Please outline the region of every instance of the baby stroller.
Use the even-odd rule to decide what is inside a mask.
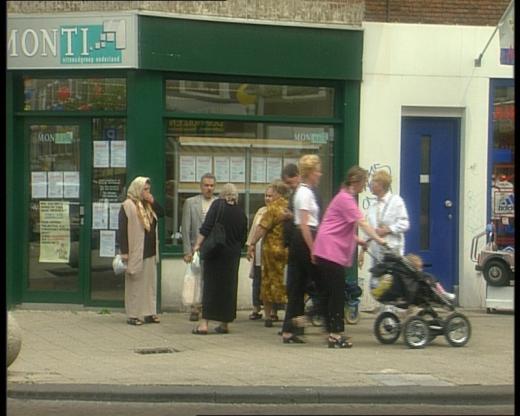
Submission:
[[[346,281],[344,290],[345,300],[345,322],[348,324],[357,324],[360,318],[359,309],[360,298],[362,294],[362,289],[356,282]],[[317,289],[316,289],[314,284],[309,284],[307,288],[307,295],[305,301],[305,314],[309,322],[314,326],[323,326],[323,319],[320,315],[318,305],[319,301]]]
[[[374,325],[375,337],[383,344],[391,344],[396,342],[402,332],[405,343],[410,348],[423,348],[430,343],[438,336],[443,335],[448,343],[454,347],[462,347],[468,342],[471,335],[471,324],[464,314],[457,312],[453,304],[435,290],[430,275],[417,270],[407,259],[385,246],[381,247],[383,256],[383,260],[370,269],[371,277],[371,292],[375,299],[385,305],[392,305],[399,309],[407,310],[414,313],[405,319],[403,325],[396,311],[386,310],[377,316]]]

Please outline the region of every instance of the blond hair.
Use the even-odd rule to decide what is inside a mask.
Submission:
[[[413,253],[410,253],[404,256],[404,258],[414,267],[418,270],[422,270],[423,268],[423,262],[421,257]]]
[[[302,178],[306,178],[321,165],[321,161],[318,155],[314,154],[308,154],[302,156],[299,160],[299,171]]]
[[[379,183],[382,187],[385,192],[386,192],[390,189],[391,181],[392,183],[392,178],[390,174],[387,171],[383,170],[377,170],[373,175],[371,180]]]
[[[275,179],[277,180],[272,181],[268,187],[268,189],[270,188],[279,195],[283,197],[286,197],[288,193],[288,188],[286,184],[281,180],[279,179]]]
[[[237,189],[235,185],[231,183],[225,183],[227,184],[223,185],[222,189],[219,194],[219,198],[224,199],[225,199],[228,204],[230,204],[234,205],[238,204],[238,197],[239,197]]]

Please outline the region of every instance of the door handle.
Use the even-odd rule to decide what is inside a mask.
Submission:
[[[452,201],[450,200],[445,200],[444,204],[446,208],[451,208],[453,205]]]

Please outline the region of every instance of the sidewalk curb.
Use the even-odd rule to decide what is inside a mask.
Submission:
[[[332,403],[413,404],[419,403],[428,404],[477,405],[514,404],[514,385],[411,386],[374,386],[326,387],[242,386],[221,386],[133,385],[83,384],[33,384],[7,383],[7,398],[35,400],[113,401],[122,402],[180,402],[203,403],[253,403],[276,404]]]

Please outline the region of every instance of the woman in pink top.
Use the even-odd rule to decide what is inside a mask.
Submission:
[[[312,252],[318,271],[320,282],[320,307],[324,315],[328,337],[328,348],[352,348],[352,343],[344,337],[344,309],[345,267],[352,266],[354,252],[358,244],[367,244],[356,235],[357,226],[361,227],[373,240],[380,244],[385,244],[384,240],[378,236],[374,229],[365,221],[354,197],[366,187],[368,175],[367,171],[358,166],[353,166],[347,173],[347,177],[341,189],[330,203],[319,226]]]

